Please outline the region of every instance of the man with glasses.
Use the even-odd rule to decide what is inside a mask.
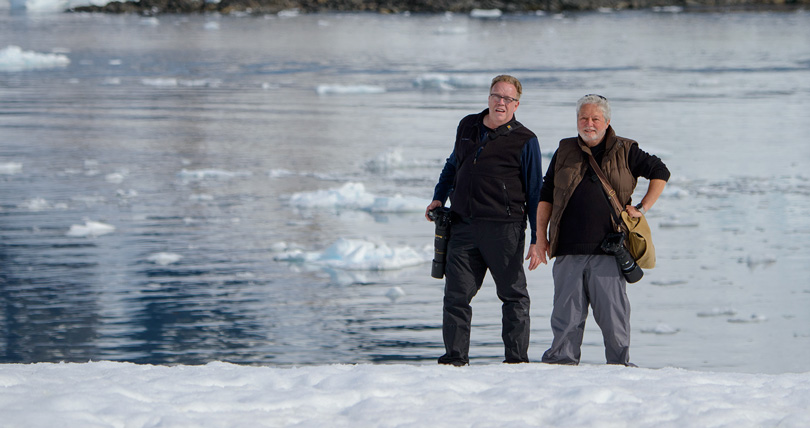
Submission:
[[[462,118],[457,129],[454,148],[440,175],[431,204],[426,209],[426,219],[431,210],[442,207],[449,197],[451,201],[451,229],[447,252],[445,273],[446,277],[443,306],[443,336],[446,353],[439,358],[439,363],[460,366],[469,364],[469,348],[472,311],[470,304],[482,284],[487,270],[495,282],[497,294],[502,302],[502,338],[505,345],[505,363],[528,363],[530,301],[523,264],[526,222],[528,217],[532,233],[528,257],[530,271],[540,264],[540,256],[535,247],[535,219],[542,179],[541,155],[536,135],[516,120],[514,115],[519,105],[522,87],[517,78],[502,74],[492,80],[487,110]]]
[[[641,150],[636,141],[617,136],[610,125],[611,112],[608,100],[600,95],[590,94],[579,99],[576,106],[578,136],[561,140],[546,173],[537,212],[537,245],[541,262],[545,264],[548,258],[557,257],[553,266],[554,304],[551,319],[553,342],[541,359],[545,363],[577,365],[580,361],[580,351],[589,304],[593,309],[594,317],[602,332],[607,363],[629,366],[630,324],[630,306],[626,291],[626,280],[620,271],[615,258],[601,250],[601,243],[609,233],[615,232],[611,217],[615,214],[596,171],[591,167],[589,155],[593,156],[614,190],[619,202],[631,217],[640,217],[653,206],[663,191],[671,173],[660,159]],[[639,176],[650,180],[646,193],[637,205],[632,205],[631,198]]]

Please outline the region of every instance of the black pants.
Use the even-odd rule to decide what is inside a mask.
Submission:
[[[463,365],[469,363],[469,348],[472,311],[470,303],[480,288],[488,269],[496,285],[497,294],[502,303],[502,337],[505,348],[505,362],[511,363],[528,362],[528,351],[530,328],[530,301],[523,264],[525,240],[525,222],[498,222],[472,220],[468,221],[456,221],[452,226],[447,255],[445,292],[443,310],[443,336],[446,352],[438,361],[443,364]]]

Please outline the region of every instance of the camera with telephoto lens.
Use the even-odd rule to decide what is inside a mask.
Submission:
[[[435,223],[434,254],[434,258],[432,262],[431,275],[433,278],[440,279],[444,277],[445,271],[446,255],[448,243],[450,236],[450,212],[449,208],[443,207],[438,207],[428,212],[428,217]]]
[[[607,253],[614,256],[623,275],[628,283],[634,283],[639,281],[643,275],[643,271],[636,263],[632,256],[624,245],[625,236],[623,232],[609,233],[604,239],[601,245],[602,250]]]

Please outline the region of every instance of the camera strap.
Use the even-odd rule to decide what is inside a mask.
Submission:
[[[621,213],[623,209],[620,205],[616,197],[616,193],[610,184],[607,178],[593,156],[594,155],[588,154],[589,161],[592,168],[598,176],[603,186],[607,200],[613,208],[612,215],[617,230],[627,233],[626,227],[624,223],[621,219]]]

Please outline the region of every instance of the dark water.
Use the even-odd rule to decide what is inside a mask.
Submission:
[[[293,17],[159,17],[84,15],[0,16],[0,49],[14,44],[28,51],[66,54],[69,66],[0,74],[0,363],[110,360],[157,364],[199,364],[217,360],[248,364],[307,364],[372,362],[432,363],[442,352],[440,325],[442,282],[428,278],[429,264],[382,271],[276,261],[280,245],[318,252],[340,239],[358,239],[420,249],[430,244],[432,229],[416,209],[382,213],[340,206],[291,206],[290,195],[360,183],[372,194],[420,197],[427,203],[459,118],[484,107],[489,78],[505,71],[516,75],[525,83],[518,118],[538,134],[547,161],[559,139],[574,134],[573,104],[580,95],[596,91],[613,100],[615,129],[663,158],[674,174],[668,190],[650,214],[660,265],[632,290],[635,361],[644,366],[759,372],[810,371],[805,355],[810,351],[810,228],[809,147],[803,127],[810,97],[810,13],[674,14],[645,12],[556,16],[510,16],[494,21],[458,16],[313,15]],[[472,363],[501,361],[499,306],[489,279],[474,303]],[[528,274],[533,298],[531,358],[537,360],[550,342],[550,267]],[[583,350],[586,363],[602,362],[600,334],[590,320]],[[88,221],[110,224],[116,230],[100,236],[69,236],[70,229]],[[160,252],[181,256],[175,263],[160,264]],[[396,300],[386,295],[397,286],[406,294]]]

